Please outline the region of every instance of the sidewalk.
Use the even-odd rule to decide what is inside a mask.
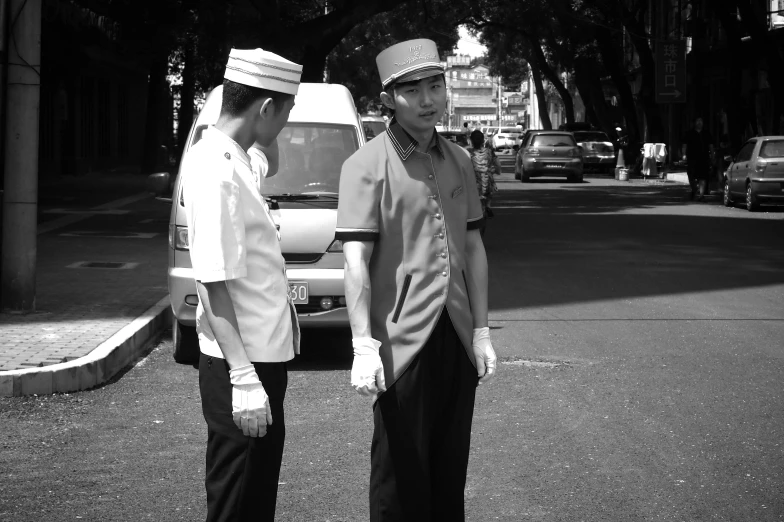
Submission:
[[[145,189],[145,176],[137,174],[95,174],[82,177],[60,178],[52,182],[41,182],[39,190],[39,221],[36,284],[36,312],[29,314],[0,314],[0,397],[82,390],[104,383],[142,353],[147,342],[171,323],[166,278],[169,205],[155,200]]]

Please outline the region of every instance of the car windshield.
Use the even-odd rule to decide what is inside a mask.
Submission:
[[[764,158],[780,158],[784,157],[784,140],[770,140],[763,143],[760,150],[759,157]]]
[[[574,132],[575,139],[579,142],[610,142],[609,137],[605,133],[601,132]]]
[[[382,121],[362,121],[363,129],[367,140],[370,140],[384,132],[386,129],[386,123]]]
[[[565,146],[572,147],[576,145],[571,135],[542,134],[533,137],[532,144],[533,147],[556,147]]]
[[[342,166],[346,159],[358,149],[358,140],[354,127],[347,125],[312,124],[306,123],[290,123],[282,130],[277,139],[280,152],[279,170],[275,176],[263,179],[261,183],[261,190],[264,195],[293,194],[338,194],[339,180]]]

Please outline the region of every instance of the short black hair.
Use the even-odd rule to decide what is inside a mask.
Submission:
[[[484,134],[479,130],[474,130],[470,135],[470,140],[474,148],[478,149],[482,147],[485,141]]]
[[[250,86],[224,79],[223,84],[221,115],[235,116],[239,116],[258,100],[269,98],[273,100],[274,108],[276,114],[281,110],[287,100],[293,97],[293,95]]]

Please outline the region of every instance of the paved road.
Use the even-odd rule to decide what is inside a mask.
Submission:
[[[778,520],[784,518],[784,399],[784,212],[755,213],[721,207],[718,201],[687,203],[683,186],[625,183],[591,177],[582,185],[545,180],[523,185],[504,173],[486,239],[491,268],[491,328],[503,362],[498,379],[478,392],[467,494],[467,520],[537,521]],[[195,520],[203,517],[203,463],[204,423],[200,415],[195,370],[172,363],[170,339],[164,339],[142,363],[102,389],[65,396],[0,399],[0,520]],[[350,359],[346,332],[307,332],[302,356],[291,365],[287,403],[287,444],[278,507],[280,521],[363,521],[366,517],[370,406],[347,387]]]

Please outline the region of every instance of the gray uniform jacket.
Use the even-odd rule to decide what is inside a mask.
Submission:
[[[474,358],[471,351],[473,322],[467,286],[465,253],[467,230],[480,228],[484,220],[471,161],[463,149],[436,134],[427,154],[415,151],[417,143],[394,119],[388,130],[365,145],[344,163],[341,175],[336,238],[345,241],[371,241],[375,242],[369,268],[371,284],[371,335],[382,343],[380,351],[387,386],[391,385],[405,370],[430,336],[444,308],[448,310],[452,322],[473,364]]]

